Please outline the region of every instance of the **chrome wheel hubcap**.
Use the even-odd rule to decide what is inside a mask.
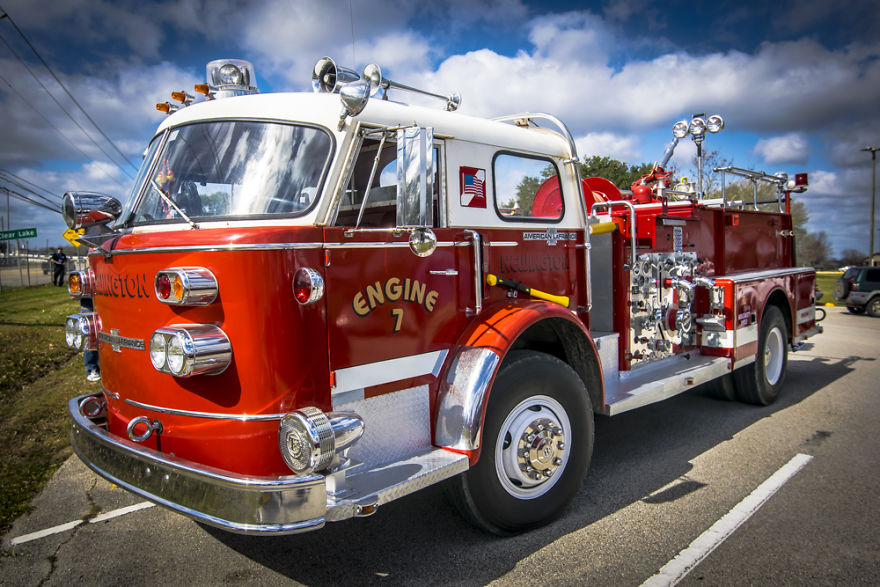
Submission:
[[[524,499],[531,499],[544,494],[553,486],[567,463],[571,438],[570,423],[564,409],[556,400],[547,396],[535,396],[522,402],[515,407],[504,421],[495,448],[496,473],[506,491],[512,495]]]

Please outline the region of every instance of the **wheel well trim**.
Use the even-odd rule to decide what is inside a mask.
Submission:
[[[595,343],[581,322],[569,311],[549,302],[529,300],[515,302],[504,302],[484,310],[472,323],[453,348],[439,384],[434,421],[434,445],[467,455],[472,466],[479,459],[486,408],[490,391],[497,375],[508,354],[533,327],[544,324],[552,329],[555,324],[567,324],[568,332],[579,334],[559,341],[565,351],[565,356],[557,357],[571,366],[583,380],[593,407],[604,402],[604,384],[601,365]],[[574,340],[586,343],[581,350],[569,348]],[[571,364],[578,358],[584,359],[585,365]],[[589,391],[591,386],[599,388],[593,394]]]

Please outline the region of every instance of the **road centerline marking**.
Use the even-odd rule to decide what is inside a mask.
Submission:
[[[100,514],[88,520],[77,520],[20,536],[10,540],[10,546],[15,546],[71,530],[85,523],[96,523],[104,521],[151,507],[156,505],[151,502],[140,502],[133,505],[121,508]]]
[[[642,587],[674,586],[678,583],[746,521],[814,457],[799,453],[762,483],[751,493],[680,552],[654,575],[643,583]]]

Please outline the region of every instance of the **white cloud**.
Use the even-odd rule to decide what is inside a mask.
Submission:
[[[757,141],[754,150],[757,155],[763,158],[767,164],[807,164],[810,154],[810,146],[807,137],[802,133],[790,133],[779,136],[762,138]]]
[[[590,133],[575,139],[578,152],[582,157],[589,157],[595,155],[605,156],[631,163],[640,162],[642,154],[639,148],[639,140],[637,136],[631,136],[618,135],[608,132]]]

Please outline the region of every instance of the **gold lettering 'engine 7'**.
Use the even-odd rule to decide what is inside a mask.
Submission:
[[[391,277],[383,283],[378,281],[365,287],[363,291],[359,291],[353,298],[352,305],[355,314],[361,317],[365,317],[377,307],[387,302],[392,302],[402,301],[422,305],[428,313],[432,313],[440,293],[435,290],[427,291],[427,285],[415,279],[406,278],[402,280],[396,277]]]

